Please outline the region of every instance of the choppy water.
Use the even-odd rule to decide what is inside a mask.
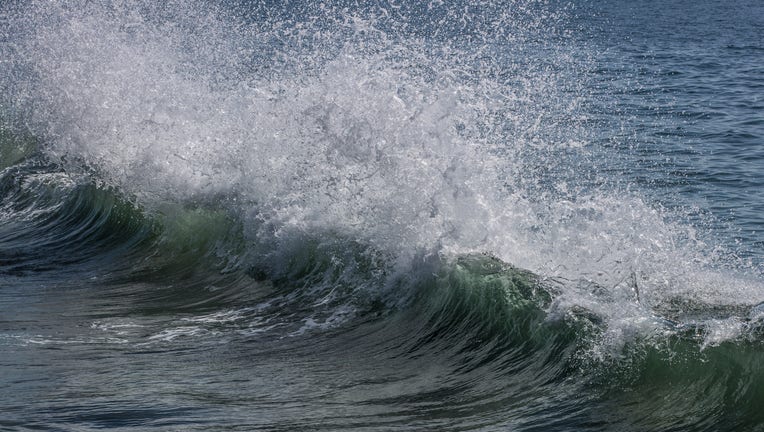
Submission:
[[[713,2],[496,2],[335,4],[246,2],[104,2],[3,2],[0,11],[0,430],[217,430],[764,431],[764,216],[764,6],[755,1]]]

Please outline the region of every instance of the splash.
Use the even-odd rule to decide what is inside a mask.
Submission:
[[[200,2],[170,2],[161,6],[142,1],[38,2],[10,7],[2,19],[9,24],[3,38],[6,69],[2,77],[3,115],[41,139],[41,152],[71,172],[86,172],[129,197],[148,212],[160,212],[168,204],[219,207],[240,221],[253,260],[287,268],[307,239],[337,251],[336,239],[350,239],[367,253],[399,271],[411,271],[419,258],[485,252],[541,275],[561,287],[549,315],[561,317],[582,306],[606,321],[605,339],[616,345],[664,327],[664,320],[686,298],[699,305],[753,305],[760,301],[761,287],[691,227],[678,222],[636,194],[612,186],[587,144],[585,54],[568,43],[559,23],[565,17],[542,2],[522,1],[398,6],[389,2],[366,6],[301,4],[273,7],[265,3],[208,5]],[[710,331],[709,344],[738,333]]]

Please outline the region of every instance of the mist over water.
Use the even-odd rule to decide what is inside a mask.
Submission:
[[[0,340],[11,351],[1,358],[11,386],[24,390],[27,358],[38,346],[69,350],[88,367],[49,368],[64,388],[90,389],[99,382],[86,369],[110,375],[130,354],[142,357],[121,394],[131,409],[115,410],[106,394],[83,396],[83,401],[103,401],[91,411],[42,402],[52,423],[24,423],[17,414],[5,427],[180,427],[184,418],[194,427],[272,428],[291,417],[293,427],[384,429],[386,424],[416,428],[516,429],[601,430],[620,426],[665,428],[674,412],[660,414],[638,395],[650,389],[691,413],[680,426],[756,425],[762,371],[758,365],[764,294],[756,214],[725,223],[724,198],[714,198],[714,178],[703,176],[703,135],[693,135],[704,108],[681,88],[660,100],[670,78],[635,66],[645,54],[656,65],[679,48],[657,48],[640,39],[637,25],[625,40],[595,24],[600,15],[614,21],[631,8],[532,1],[399,4],[224,2],[168,2],[125,1],[7,3],[0,13],[0,128],[3,205],[0,209],[0,294],[9,300]],[[152,412],[135,399],[148,376],[187,358],[198,359],[186,375],[173,370],[160,393],[163,406]],[[737,113],[748,132],[736,135],[745,144],[760,143],[760,123],[750,123],[748,104]],[[208,396],[175,403],[172,388]],[[751,186],[761,181],[755,160],[750,162]],[[618,413],[635,403],[641,414],[633,418]],[[236,412],[210,399],[224,393]],[[700,386],[688,396],[676,390],[689,382]],[[11,397],[2,404],[24,414]],[[750,71],[763,66],[754,53]],[[605,405],[615,418],[596,414]],[[735,239],[735,222],[746,232]],[[257,420],[239,409],[264,414]],[[730,384],[743,375],[745,386]],[[699,207],[700,196],[713,204]]]

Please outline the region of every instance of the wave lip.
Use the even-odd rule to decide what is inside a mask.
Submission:
[[[76,180],[55,169],[49,164],[38,159],[32,159],[26,162],[7,168],[0,173],[0,181],[3,203],[0,213],[4,223],[0,230],[1,254],[0,265],[3,273],[21,275],[30,272],[61,271],[88,261],[95,267],[108,263],[119,255],[119,251],[127,249],[144,240],[151,231],[141,214],[114,194],[98,188],[91,184],[78,184]]]

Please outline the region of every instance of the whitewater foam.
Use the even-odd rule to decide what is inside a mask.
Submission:
[[[637,193],[583,182],[580,170],[597,168],[606,161],[590,161],[581,100],[588,96],[579,80],[586,59],[566,50],[563,37],[550,31],[559,16],[527,11],[526,2],[514,2],[510,12],[495,17],[485,33],[465,34],[453,41],[434,34],[417,37],[378,7],[352,14],[328,7],[293,12],[281,20],[251,23],[196,1],[160,8],[138,1],[61,4],[33,2],[8,20],[19,33],[5,36],[13,42],[12,70],[27,70],[25,77],[3,76],[1,82],[14,99],[14,123],[22,123],[44,142],[41,151],[71,172],[86,171],[125,194],[150,214],[171,203],[200,207],[212,203],[241,223],[250,256],[273,275],[288,267],[304,243],[317,240],[331,255],[332,268],[360,266],[333,243],[362,245],[352,250],[381,267],[412,272],[418,258],[484,252],[562,283],[555,307],[584,307],[605,320],[604,338],[610,346],[656,331],[655,310],[678,297],[691,297],[700,304],[757,304],[762,285],[686,224],[671,222],[669,211],[653,206]],[[344,303],[322,322],[306,317],[305,328],[327,326],[347,315]],[[711,331],[710,342],[736,336],[734,331]],[[331,304],[341,293],[332,288],[318,296]],[[383,269],[364,288],[386,278]],[[485,16],[463,15],[474,24]]]

